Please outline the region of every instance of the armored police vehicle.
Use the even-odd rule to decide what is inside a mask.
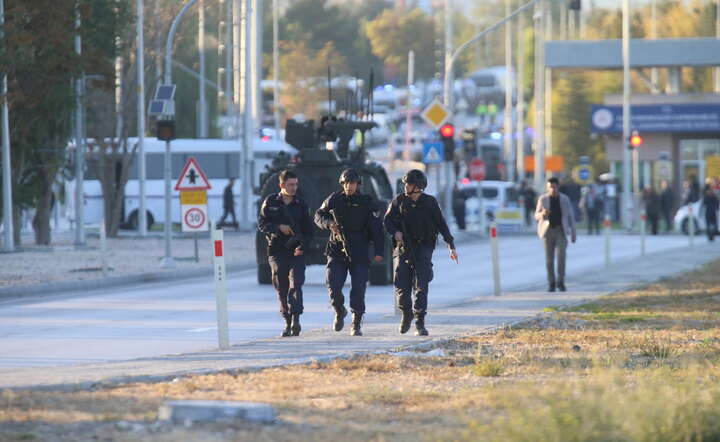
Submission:
[[[323,117],[320,127],[316,128],[313,120],[303,123],[299,123],[291,119],[286,123],[286,142],[300,151],[294,157],[284,152],[278,155],[271,166],[266,166],[266,171],[260,175],[259,200],[263,201],[268,195],[280,192],[278,176],[283,169],[291,169],[299,177],[299,187],[297,195],[305,201],[313,216],[325,198],[334,192],[340,190],[339,177],[344,169],[353,168],[361,174],[362,180],[361,192],[369,195],[387,205],[393,197],[393,190],[385,170],[379,163],[368,160],[363,143],[351,150],[350,143],[358,130],[365,139],[365,132],[376,126],[375,122],[338,120],[334,118]],[[385,285],[392,283],[392,253],[389,237],[386,242],[385,260],[381,263],[371,262],[369,276],[370,284]],[[330,233],[315,226],[314,239],[304,247],[307,264],[326,264],[326,258],[323,253]],[[267,260],[267,244],[265,236],[259,232],[256,235],[256,252],[258,283],[271,284],[271,272]],[[384,211],[378,215],[384,216]]]

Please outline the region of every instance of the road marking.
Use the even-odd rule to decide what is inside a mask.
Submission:
[[[200,333],[217,330],[217,326],[214,326],[210,327],[198,328],[186,330],[186,332],[195,333]]]

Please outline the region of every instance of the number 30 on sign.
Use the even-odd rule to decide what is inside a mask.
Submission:
[[[181,205],[182,211],[182,232],[193,232],[208,231],[207,205],[188,205],[185,204]]]

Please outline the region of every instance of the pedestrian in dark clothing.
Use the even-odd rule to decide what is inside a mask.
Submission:
[[[672,222],[672,214],[674,206],[674,196],[672,191],[667,180],[661,181],[660,205],[661,211],[661,215],[666,225],[666,229],[668,232],[672,230],[673,227]]]
[[[574,218],[576,222],[582,221],[582,216],[579,205],[582,195],[581,186],[577,183],[571,178],[567,178],[559,187],[559,192],[564,194],[568,196],[572,204]]]
[[[404,193],[397,195],[390,204],[384,218],[385,228],[392,237],[394,249],[393,253],[394,285],[397,304],[402,313],[400,333],[406,333],[410,328],[414,314],[417,336],[424,336],[428,335],[424,320],[426,315],[429,284],[433,278],[432,263],[432,255],[436,244],[438,232],[442,235],[450,250],[450,258],[457,263],[458,257],[452,236],[436,199],[423,192],[427,185],[427,178],[421,170],[411,170],[403,177]]]
[[[657,235],[658,231],[659,219],[661,212],[661,201],[654,188],[652,186],[644,190],[643,200],[645,207],[647,222],[650,228],[652,235]]]
[[[701,195],[700,192],[700,186],[697,177],[694,175],[690,175],[689,179],[685,183],[685,187],[684,204],[686,205],[695,202],[699,200]]]
[[[232,218],[232,225],[237,228],[238,226],[234,210],[234,201],[233,188],[235,179],[231,177],[223,192],[223,214],[221,218],[218,223],[218,225],[223,226],[229,214]]]
[[[524,181],[522,182],[520,193],[524,200],[525,218],[525,222],[526,226],[530,226],[532,221],[533,214],[535,209],[537,195],[534,189],[530,186]]]
[[[592,235],[594,230],[596,234],[600,234],[600,221],[603,211],[603,204],[602,197],[595,192],[595,187],[591,185],[583,196],[580,203],[581,208],[584,209],[587,218],[588,234]]]
[[[714,238],[717,233],[718,225],[717,215],[720,208],[720,202],[712,187],[706,187],[704,196],[702,200],[702,205],[701,210],[704,210],[705,214],[706,227],[706,231],[709,241],[714,241]]]
[[[280,193],[269,195],[262,204],[258,218],[258,230],[265,234],[268,242],[268,262],[271,268],[272,282],[277,293],[280,304],[280,311],[285,320],[285,327],[281,336],[298,336],[301,330],[299,316],[304,312],[302,286],[305,280],[305,260],[304,253],[313,235],[313,227],[308,208],[304,201],[296,196],[298,185],[297,175],[288,169],[279,174]]]
[[[374,262],[379,263],[384,260],[384,235],[380,221],[374,213],[381,210],[380,204],[371,197],[360,193],[361,177],[354,169],[348,169],[342,172],[339,181],[343,190],[330,195],[315,213],[315,224],[321,228],[332,232],[326,247],[327,262],[326,267],[326,280],[331,304],[335,311],[334,330],[339,332],[344,326],[344,319],[347,314],[344,304],[343,288],[349,271],[351,278],[350,307],[352,314],[352,336],[362,336],[361,323],[365,310],[365,294],[369,273],[369,242],[372,241],[374,246]]]
[[[466,199],[464,193],[456,185],[453,190],[452,199],[452,207],[453,215],[456,221],[459,230],[466,230],[466,208],[465,204]]]

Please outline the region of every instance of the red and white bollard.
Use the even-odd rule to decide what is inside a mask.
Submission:
[[[211,228],[211,238],[213,249],[213,263],[215,279],[216,293],[216,300],[217,320],[219,349],[225,349],[229,348],[228,315],[226,281],[226,275],[224,254],[223,231],[222,229]]]
[[[603,225],[605,240],[605,266],[608,267],[610,266],[610,241],[611,223],[609,214],[606,214],[604,218]]]
[[[491,224],[490,229],[491,251],[492,255],[493,279],[494,283],[494,296],[500,296],[501,292],[500,276],[499,259],[498,240],[497,233],[497,227],[496,222],[493,221]]]

